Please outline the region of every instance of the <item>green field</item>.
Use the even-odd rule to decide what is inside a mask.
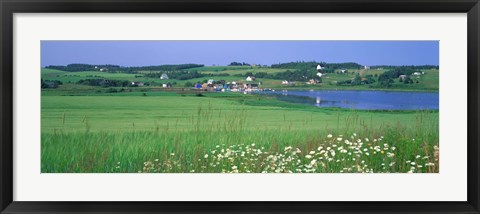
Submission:
[[[118,96],[42,96],[42,172],[247,172],[438,172],[438,111],[363,111],[332,109],[321,109],[314,107],[285,103],[272,98],[249,95],[230,94],[226,95],[209,94],[199,97],[192,95],[182,95],[171,92],[147,93],[147,97],[134,92],[115,94]]]
[[[382,111],[323,108],[281,101],[272,96],[266,96],[236,93],[211,93],[186,87],[185,83],[205,82],[209,79],[241,82],[245,82],[246,72],[275,74],[289,70],[264,67],[240,66],[206,66],[184,70],[200,72],[205,77],[182,80],[174,79],[147,78],[145,74],[163,71],[142,71],[135,73],[104,72],[96,71],[69,72],[50,69],[41,69],[41,79],[47,81],[61,81],[57,88],[43,88],[41,102],[41,169],[42,173],[118,173],[157,172],[178,173],[201,172],[248,172],[252,173],[289,172],[307,173],[312,172],[344,173],[363,172],[410,172],[439,173],[439,111]],[[388,89],[375,84],[344,86],[337,85],[338,81],[352,80],[358,74],[362,77],[382,74],[386,70],[349,70],[348,74],[330,73],[323,77],[321,84],[311,85],[299,82],[294,86],[283,86],[280,79],[257,78],[254,82],[261,82],[261,87],[278,89],[353,90],[434,91],[438,91],[439,73],[436,69],[421,71],[426,73],[414,79],[415,84],[405,84],[397,80]],[[149,86],[135,87],[104,87],[79,84],[84,79],[102,79],[154,83]],[[162,88],[160,83],[173,83],[172,88]]]
[[[59,87],[68,90],[68,87],[83,79],[99,79],[124,80],[138,82],[150,82],[159,84],[168,83],[174,83],[173,87],[178,88],[183,88],[186,82],[194,83],[199,82],[203,82],[210,79],[217,81],[222,80],[229,82],[245,82],[246,75],[241,75],[250,72],[254,74],[261,72],[272,74],[283,72],[290,69],[281,69],[260,67],[242,66],[208,66],[203,67],[184,69],[188,71],[197,71],[209,76],[184,80],[173,79],[163,80],[159,78],[153,78],[145,77],[144,74],[154,72],[164,73],[161,71],[144,71],[137,74],[121,73],[112,73],[96,71],[74,72],[69,72],[50,69],[42,69],[42,79],[47,80],[58,80],[66,84]],[[282,85],[280,79],[257,78],[254,82],[261,82],[261,88],[286,89],[305,89],[328,90],[379,90],[402,91],[438,91],[439,83],[439,70],[435,69],[429,70],[419,70],[426,74],[416,77],[411,77],[419,83],[409,84],[405,84],[396,80],[391,87],[387,88],[380,87],[375,84],[368,85],[342,86],[337,85],[338,81],[352,80],[358,72],[363,77],[370,75],[379,75],[388,70],[356,70],[352,69],[346,74],[330,73],[322,78],[322,83],[315,85],[309,85],[297,80],[295,86]],[[229,76],[220,76],[225,73]]]

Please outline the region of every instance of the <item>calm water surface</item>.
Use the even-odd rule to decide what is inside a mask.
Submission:
[[[335,107],[355,109],[378,110],[439,110],[439,92],[401,92],[379,91],[355,91],[333,90],[329,91],[323,90],[287,90],[283,91],[276,91],[274,93],[279,99],[290,102],[306,104],[322,107]]]

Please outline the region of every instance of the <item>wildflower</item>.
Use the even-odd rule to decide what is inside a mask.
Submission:
[[[321,146],[320,146],[316,149],[319,151],[320,151],[324,148]]]
[[[208,154],[205,154],[204,158],[208,158]]]
[[[173,156],[176,154],[174,153],[169,154],[172,156]]]
[[[158,159],[153,160],[156,162],[157,162],[160,160]],[[120,164],[120,162],[117,163]]]
[[[236,170],[237,168],[237,166],[232,166],[232,170]]]
[[[314,159],[309,163],[312,165],[316,164],[316,161],[318,160]]]
[[[328,138],[332,138],[332,134],[328,134],[327,136]]]
[[[285,146],[284,151],[288,151],[292,149],[292,147],[290,146],[287,147],[286,148]]]
[[[409,163],[412,165],[416,165],[416,163],[414,162]]]
[[[255,144],[251,144],[252,147],[255,147]]]
[[[417,155],[416,158],[417,159],[421,157],[420,155]]]
[[[337,138],[337,141],[342,141],[342,140],[341,136],[340,138]]]
[[[310,155],[306,155],[305,158],[310,159],[313,157]]]

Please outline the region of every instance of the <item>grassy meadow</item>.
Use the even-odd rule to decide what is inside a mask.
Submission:
[[[231,94],[206,94],[200,97],[193,94],[179,94],[172,92],[147,92],[145,97],[142,93],[133,92],[106,96],[66,96],[46,95],[42,97],[42,172],[238,172],[262,173],[267,172],[438,172],[438,111],[362,111],[339,109],[326,109],[282,102],[273,98],[255,95]]]
[[[185,69],[192,72],[198,72],[208,76],[183,80],[150,78],[144,75],[153,71],[140,71],[133,73],[90,71],[72,72],[41,68],[41,80],[63,82],[55,88],[42,88],[41,107],[41,173],[237,173],[323,173],[405,173],[409,172],[428,173],[439,173],[439,110],[361,110],[334,108],[324,108],[282,101],[273,96],[225,92],[208,92],[185,87],[186,82],[197,83],[208,79],[245,82],[245,72],[272,74],[284,72],[288,69],[245,66],[207,66]],[[396,80],[388,89],[369,85],[341,86],[336,82],[354,79],[358,73],[362,78],[368,75],[381,75],[385,70],[367,70],[352,70],[347,74],[331,73],[325,76],[321,84],[309,85],[300,82],[294,86],[282,85],[280,79],[256,78],[263,88],[277,89],[352,90],[431,91],[438,91],[438,69],[424,69],[425,75],[417,76],[414,84],[405,84]],[[103,79],[155,83],[140,87],[104,87],[78,84],[83,79]],[[161,83],[174,83],[172,88],[162,88]]]

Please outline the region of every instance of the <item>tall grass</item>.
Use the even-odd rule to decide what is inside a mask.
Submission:
[[[277,127],[264,127],[252,125],[253,121],[247,120],[248,110],[242,108],[236,111],[224,111],[208,106],[198,106],[196,113],[182,118],[188,122],[188,126],[178,126],[179,118],[157,123],[150,129],[136,129],[133,122],[131,131],[92,131],[87,115],[82,120],[85,128],[75,131],[67,131],[62,128],[42,132],[42,160],[41,169],[43,173],[93,172],[98,173],[166,172],[171,173],[198,172],[248,172],[252,173],[273,172],[326,172],[330,173],[349,172],[439,172],[438,161],[438,143],[439,139],[438,114],[433,114],[427,111],[418,111],[409,125],[403,125],[399,121],[379,126],[375,124],[374,118],[366,119],[360,117],[356,111],[338,110],[336,127],[308,128],[311,124],[320,122],[307,117],[301,120],[303,128],[291,122],[288,114],[283,116],[282,120]],[[60,123],[64,124],[66,115],[62,114]]]

